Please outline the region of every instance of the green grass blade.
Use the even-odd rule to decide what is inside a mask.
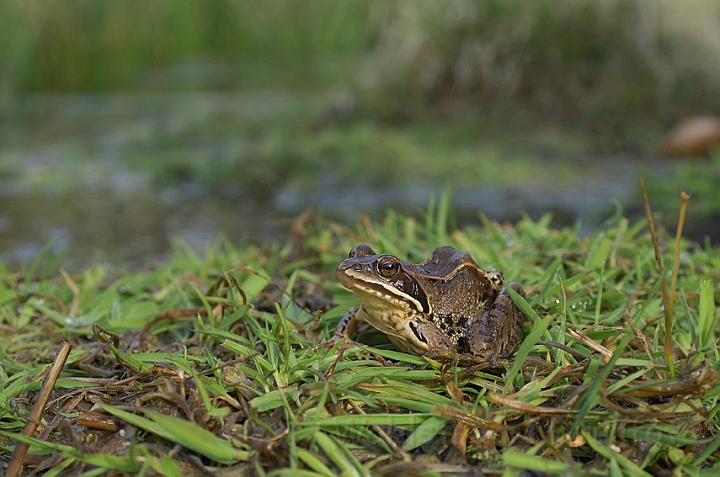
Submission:
[[[182,473],[179,467],[175,461],[167,455],[163,455],[160,459],[160,468],[155,470],[159,471],[166,477],[182,477]]]
[[[187,420],[149,411],[144,411],[147,416],[164,430],[166,434],[172,436],[170,440],[213,460],[222,463],[234,463],[240,461],[248,461],[252,454],[247,451],[237,449],[228,441],[218,437],[201,427]]]
[[[449,421],[448,419],[435,416],[429,418],[420,424],[403,443],[402,448],[405,451],[410,451],[436,438]]]
[[[323,451],[337,467],[341,469],[341,475],[352,477],[361,477],[361,474],[357,468],[361,468],[358,462],[350,452],[340,447],[335,439],[317,430],[313,435],[314,440]]]
[[[115,347],[113,343],[109,342],[108,341],[107,346],[119,361],[123,361],[134,370],[137,372],[142,372],[152,367],[152,365],[143,362],[139,360],[134,356],[130,354],[124,352]],[[157,356],[155,356],[155,361],[157,361]]]
[[[697,468],[702,464],[716,452],[720,446],[720,439],[716,439],[709,444],[697,458],[693,463]]]
[[[69,467],[75,463],[75,459],[68,457],[66,459],[56,465],[51,469],[46,472],[42,477],[56,477],[61,474]],[[105,472],[105,469],[99,469],[104,472]]]
[[[605,382],[616,362],[634,336],[628,326],[625,330],[625,335],[618,345],[610,360],[605,365],[597,378],[593,379],[588,375],[585,379],[591,379],[591,383],[589,388],[582,396],[583,403],[579,413],[571,429],[571,435],[575,435],[579,430],[582,423],[589,411],[596,406],[599,401],[599,396],[598,392],[600,388]]]
[[[533,322],[533,326],[529,334],[525,338],[521,344],[515,356],[513,366],[507,374],[503,394],[507,394],[512,389],[513,383],[525,359],[533,348],[535,344],[545,332],[548,328],[554,317],[550,315],[541,318],[520,295],[515,292],[512,288],[508,287],[507,290],[513,301],[523,313],[527,317]]]
[[[323,419],[317,422],[301,422],[300,425],[305,426],[316,426],[324,429],[339,428],[351,426],[368,426],[372,425],[391,426],[414,426],[419,425],[427,419],[434,416],[428,413],[400,414],[381,413],[379,414],[356,414],[335,416]]]
[[[502,456],[503,462],[508,466],[520,469],[539,472],[556,473],[568,472],[571,468],[569,464],[565,462],[554,461],[514,450],[506,450]]]
[[[219,463],[235,463],[249,460],[252,454],[247,451],[237,449],[228,441],[218,437],[201,427],[189,421],[150,411],[143,411],[151,419],[149,419],[124,411],[102,403],[98,403],[101,408],[135,426],[183,446]]]
[[[702,280],[700,289],[699,308],[699,338],[702,350],[710,347],[714,341],[713,335],[716,321],[715,312],[715,304],[713,284],[711,280]]]
[[[31,263],[26,274],[25,279],[24,285],[26,290],[30,290],[32,282],[35,277],[35,274],[42,260],[53,245],[57,239],[52,238],[45,244],[35,257]]]
[[[127,472],[136,472],[141,468],[141,464],[134,459],[130,459],[118,456],[111,455],[107,454],[98,453],[94,454],[84,455],[81,454],[74,456],[74,459],[91,465],[100,467],[105,469],[109,469]]]
[[[320,458],[316,455],[302,448],[296,448],[297,455],[300,460],[314,471],[323,476],[328,477],[334,477],[335,473],[324,464]]]

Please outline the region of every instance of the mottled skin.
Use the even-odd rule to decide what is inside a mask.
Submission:
[[[361,304],[348,310],[336,329],[334,339],[349,338],[354,332],[359,321],[366,321],[389,337],[399,349],[419,354],[434,350],[450,350],[492,360],[511,357],[522,340],[522,330],[525,317],[513,303],[502,285],[502,275],[495,271],[486,271],[478,267],[471,257],[448,246],[437,248],[424,263],[412,264],[387,254],[377,254],[366,244],[356,246],[337,268],[338,278],[345,287],[355,292]],[[521,295],[525,295],[519,284],[511,283],[511,287]]]

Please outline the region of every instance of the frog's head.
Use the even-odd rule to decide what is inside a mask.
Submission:
[[[354,291],[365,308],[369,311],[383,309],[395,309],[405,312],[410,317],[418,313],[427,314],[431,312],[426,293],[422,285],[423,277],[418,273],[417,266],[399,259],[389,254],[376,254],[370,246],[362,244],[355,247],[350,251],[349,258],[345,259],[337,268],[337,275],[341,283],[347,288]]]

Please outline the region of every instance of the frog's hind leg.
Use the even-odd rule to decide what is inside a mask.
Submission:
[[[485,311],[483,316],[472,324],[469,331],[470,350],[473,355],[489,359],[493,361],[499,358],[508,358],[515,352],[523,337],[523,325],[526,319],[523,314],[512,301],[506,289],[503,288],[489,310]],[[510,283],[508,286],[524,297],[524,291],[518,283]]]

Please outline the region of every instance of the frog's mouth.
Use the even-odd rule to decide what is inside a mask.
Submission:
[[[340,266],[337,271],[337,275],[340,281],[346,288],[355,292],[364,306],[377,310],[393,308],[406,313],[429,313],[429,307],[424,293],[411,277],[407,276],[402,282],[385,281],[377,279],[374,275],[370,274],[372,279],[368,278],[368,271],[365,266],[359,267],[355,266],[345,267]],[[418,296],[414,296],[408,293],[404,288],[411,288]],[[414,286],[408,287],[408,280],[412,280]]]
[[[412,303],[405,300],[390,299],[375,290],[356,286],[353,290],[362,304],[361,308],[364,314],[362,318],[374,327],[391,338],[394,343],[405,343],[410,337],[414,337],[410,330],[409,325],[418,314]],[[412,340],[414,347],[419,345]],[[402,345],[398,345],[399,349],[403,349]],[[423,342],[418,342],[421,347]]]

